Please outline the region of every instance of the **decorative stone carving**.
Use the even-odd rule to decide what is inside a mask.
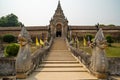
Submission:
[[[97,72],[99,74],[96,76],[100,76],[99,73],[102,74],[103,73],[107,73],[108,71],[108,63],[107,58],[105,54],[105,50],[104,50],[106,46],[106,41],[103,33],[102,28],[100,28],[95,37],[94,41],[91,45],[93,50],[92,51],[91,64],[91,69],[93,72]]]
[[[0,75],[5,75],[3,76],[11,74],[14,70],[14,68],[12,68],[12,66],[8,63],[3,63],[1,64],[0,62]]]
[[[32,42],[31,38],[25,27],[22,27],[21,33],[19,34],[18,39],[19,44],[20,42],[20,47],[16,61],[17,65],[17,72],[28,72],[26,71],[30,70],[31,66],[31,58],[30,45],[29,46],[30,42]]]
[[[120,57],[110,57],[108,58],[109,66],[109,74],[111,75],[115,75],[120,76]]]
[[[16,74],[16,68],[15,59],[13,58],[9,58],[1,57],[0,60],[0,77],[11,76],[15,76]]]

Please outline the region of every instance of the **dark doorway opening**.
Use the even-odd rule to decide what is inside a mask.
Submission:
[[[56,37],[61,37],[61,31],[56,31]]]
[[[62,35],[62,25],[61,24],[57,24],[56,27],[56,37],[61,37]]]

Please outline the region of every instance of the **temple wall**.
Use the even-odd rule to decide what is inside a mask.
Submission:
[[[40,36],[42,34],[44,34],[46,37],[48,33],[48,31],[43,31],[45,30],[41,31],[28,31],[32,38],[33,37]],[[9,31],[0,31],[0,36],[5,36],[3,35],[9,34],[14,35],[16,38],[19,34],[21,32],[19,30],[15,31],[17,30],[11,31],[13,30]]]
[[[83,36],[87,34],[91,34],[94,35],[98,32],[95,30],[70,30],[72,31],[72,35],[74,35],[78,34],[79,36]],[[120,30],[103,30],[104,34],[107,35],[112,35],[113,36],[117,34],[119,35],[120,34]]]
[[[71,30],[72,36],[75,37],[76,36],[80,38],[81,39],[83,39],[84,36],[89,34],[93,36],[96,36],[94,35],[98,32],[95,30]],[[107,36],[109,35],[112,36],[112,37],[115,41],[120,42],[120,30],[103,30],[104,35]]]
[[[84,38],[82,37],[88,34],[90,34],[94,36],[95,36],[96,32],[97,32],[96,29],[71,29],[67,32],[70,33],[70,30],[72,35],[72,36],[76,36],[77,35],[79,37]],[[38,27],[36,28],[38,29],[34,29],[34,27],[30,28],[29,26],[28,31],[33,39],[34,38],[37,37],[35,36],[41,37],[41,34],[45,34],[43,35],[48,36],[49,34],[49,30],[47,29],[42,29]],[[16,37],[19,35],[20,31],[20,29],[16,28],[11,28],[13,29],[10,28],[6,30],[5,28],[5,31],[3,27],[2,30],[0,27],[0,36],[4,36],[6,34],[11,34],[15,36]],[[120,39],[118,39],[120,34],[120,30],[118,29],[119,30],[115,29],[113,29],[109,30],[111,29],[105,30],[103,29],[104,34],[105,36],[110,35],[115,39],[120,41]],[[52,30],[51,32],[53,32]]]

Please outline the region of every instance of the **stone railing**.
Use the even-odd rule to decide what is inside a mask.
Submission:
[[[70,46],[70,48],[71,52],[75,55],[73,56],[76,56],[80,61],[81,62],[88,68],[90,67],[90,61],[91,55],[90,55],[83,51],[79,49],[73,48],[75,47]]]
[[[68,47],[71,51],[75,57],[76,56],[88,69],[90,65],[90,61],[91,55],[87,54],[87,53],[80,49],[78,49],[76,48],[71,46],[68,41],[66,37],[66,43]]]
[[[74,55],[75,56],[81,61],[79,62],[82,62],[91,73],[90,65],[91,63],[90,58],[91,60],[91,55],[90,55],[85,52],[81,50],[79,50],[71,46],[69,46],[69,47],[71,51]],[[108,71],[109,77],[112,76],[120,76],[120,58],[116,58],[118,57],[114,58],[108,58],[108,62],[109,66]]]
[[[9,58],[1,57],[0,60],[0,78],[10,78],[15,79],[16,77],[16,62],[15,58]]]
[[[109,73],[110,75],[114,75],[118,76],[119,75],[120,77],[120,58],[114,57],[116,58],[108,58],[109,66]]]
[[[53,38],[51,38],[51,39],[48,46],[46,46],[43,48],[36,50],[33,54],[35,55],[32,55],[32,66],[30,72],[28,74],[32,73],[35,69],[39,67],[39,66],[47,55],[49,51],[50,47],[51,48],[53,40]]]
[[[43,48],[38,50],[33,53],[34,55],[32,57],[32,61],[33,65],[32,63],[32,69],[30,70],[34,71],[37,67],[38,68],[40,64],[44,59],[46,56],[48,52],[50,47],[48,46],[47,46]]]

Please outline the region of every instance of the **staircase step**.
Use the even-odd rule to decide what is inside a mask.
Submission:
[[[58,51],[63,52],[71,52],[69,51],[65,49],[66,50],[50,50],[50,52],[60,52]]]
[[[60,68],[58,67],[63,68],[71,68],[80,67],[84,67],[82,65],[78,64],[42,64],[38,67],[45,68]]]
[[[43,61],[77,61],[73,58],[69,57],[61,57],[57,56],[59,57],[49,56],[51,57],[45,57],[47,58]]]
[[[97,78],[87,72],[33,72],[35,73],[31,75],[33,76],[28,77],[27,80],[99,80]],[[25,78],[25,80],[26,80],[26,79]]]
[[[60,55],[61,54],[70,55],[72,54],[68,51],[69,52],[65,51],[50,51],[49,53],[52,55],[56,54]]]
[[[41,63],[46,64],[78,64],[80,62],[76,61],[44,61]]]
[[[40,68],[35,70],[37,72],[86,72],[88,71],[83,68]]]

